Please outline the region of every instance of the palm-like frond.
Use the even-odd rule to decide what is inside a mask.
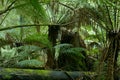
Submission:
[[[20,14],[25,16],[26,18],[31,19],[34,23],[34,19],[36,18],[42,23],[48,23],[48,17],[45,11],[44,5],[44,1],[40,2],[38,1],[40,0],[22,0],[24,1],[18,0],[15,4],[15,8],[18,12]]]
[[[44,22],[48,21],[47,17],[48,17],[45,11],[44,7],[45,6],[41,4],[40,5],[39,0],[30,0],[30,4],[31,4],[34,10],[38,15],[39,18],[40,16],[40,20],[44,20],[42,21]]]
[[[47,47],[51,48],[52,44],[51,43],[48,39],[47,35],[42,34],[44,35],[38,34],[34,34],[27,36],[24,40],[24,41],[26,44],[30,44],[37,45],[41,47]]]
[[[73,46],[74,45],[70,44],[64,43],[65,44],[60,44],[55,46],[55,48],[69,48]]]

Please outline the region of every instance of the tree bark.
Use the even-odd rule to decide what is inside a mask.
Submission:
[[[107,52],[108,55],[106,60],[107,64],[107,73],[106,80],[115,80],[115,68],[117,64],[116,65],[117,61],[118,60],[116,60],[118,56],[115,56],[118,54],[118,50],[119,42],[117,39],[113,39],[112,41],[111,39],[111,43],[108,50],[108,54]]]
[[[52,46],[53,48],[56,44],[56,39],[58,38],[58,34],[60,29],[60,26],[53,25],[49,25],[48,28],[48,38],[52,44]],[[46,66],[50,68],[54,68],[56,64],[55,65],[54,56],[54,50],[52,49],[51,51],[49,48],[47,55],[47,61]]]

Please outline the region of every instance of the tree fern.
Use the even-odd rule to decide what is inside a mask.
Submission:
[[[20,7],[16,7],[16,11],[17,10],[19,14],[23,15],[27,18],[32,20],[33,22],[34,18],[36,18],[42,23],[48,23],[48,19],[47,14],[44,7],[44,3],[46,3],[46,1],[42,1],[42,2],[38,0],[21,0],[23,1],[19,0],[18,0],[15,5],[15,6],[19,6]],[[48,0],[47,2],[49,2]]]
[[[62,67],[63,67],[63,66],[67,68],[67,66],[72,66],[70,67],[72,70],[76,70],[72,68],[76,67],[74,66],[75,64],[78,68],[76,69],[81,68],[85,69],[85,67],[84,58],[85,58],[83,53],[81,52],[86,51],[84,48],[77,47],[73,47],[72,44],[70,44],[64,43],[66,44],[61,44],[57,45],[53,48],[55,48],[55,60],[57,60],[59,66]]]
[[[47,35],[43,34],[45,35],[38,34],[37,32],[37,34],[33,34],[26,37],[24,40],[25,43],[36,45],[42,47],[47,47],[51,48],[51,43],[48,39]]]
[[[63,48],[64,49],[72,47],[72,45],[70,44],[59,44],[54,47],[55,49],[55,58],[57,61],[61,50],[60,48]]]
[[[30,59],[32,60],[25,60],[21,61],[16,64],[18,67],[27,68],[39,68],[43,66],[43,62],[39,61],[35,59]]]
[[[86,50],[84,48],[76,47],[75,48],[71,45],[73,44],[58,44],[60,45],[56,45],[55,48],[56,49],[60,48],[59,53],[58,53],[54,55],[65,54],[69,56],[72,55],[70,56],[75,55],[76,55],[83,58],[85,57],[81,54],[79,53]],[[56,58],[57,58],[57,57],[56,56]]]

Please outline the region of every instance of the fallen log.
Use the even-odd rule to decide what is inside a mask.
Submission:
[[[28,69],[24,69],[10,68],[0,68],[0,80],[89,80],[91,79],[87,76],[86,76],[84,72],[74,71],[60,71],[46,70],[38,70]],[[90,79],[87,79],[88,78]]]

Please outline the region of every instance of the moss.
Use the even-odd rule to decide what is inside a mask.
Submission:
[[[85,72],[73,71],[74,72],[68,71],[66,74],[66,71],[54,71],[50,70],[52,71],[48,70],[37,70],[33,69],[35,70],[31,69],[23,69],[9,68],[4,68],[6,69],[1,69],[0,72],[0,79],[3,80],[68,80],[69,79],[68,75],[72,76],[74,79],[84,77],[85,77],[87,76],[84,76],[84,74],[88,76],[87,77],[89,77],[89,75],[94,75],[94,72],[87,72],[83,73]]]
[[[1,74],[3,79],[7,79],[7,80],[11,79],[13,75],[25,75],[23,76],[28,75],[26,76],[30,75],[31,77],[34,76],[32,77],[37,76],[41,76],[41,78],[43,78],[42,75],[43,76],[48,78],[51,72],[52,71],[46,70],[36,70],[28,69],[24,69],[10,68],[6,68],[4,69],[5,68],[1,69],[0,74],[0,76]],[[40,79],[43,80],[44,80],[44,79]],[[48,80],[50,80],[49,78]]]
[[[13,76],[9,75],[3,75],[4,76],[2,78],[6,80],[12,79],[10,78]]]

